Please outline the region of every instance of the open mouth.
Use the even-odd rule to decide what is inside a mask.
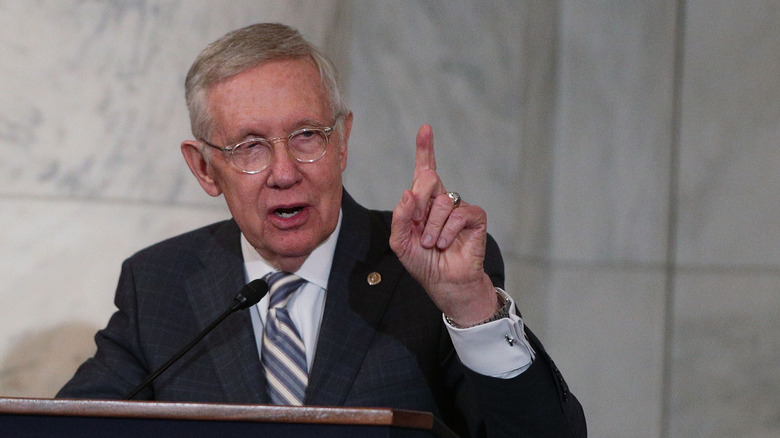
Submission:
[[[275,215],[282,218],[290,218],[294,216],[304,209],[302,206],[295,206],[297,207],[282,208],[276,209],[274,212]]]

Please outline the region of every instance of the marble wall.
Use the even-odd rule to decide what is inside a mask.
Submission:
[[[678,268],[670,310],[674,321],[670,366],[670,430],[678,436],[741,436],[768,437],[780,434],[780,314],[780,119],[780,4],[774,1],[718,2],[688,1],[680,110],[678,211],[677,234],[674,250]]]
[[[415,132],[422,122],[433,125],[439,169],[447,186],[487,209],[490,229],[503,248],[509,274],[508,285],[531,327],[539,333],[586,410],[591,437],[775,436],[780,430],[780,350],[777,339],[780,304],[780,91],[780,6],[772,0],[530,1],[237,1],[177,0],[80,2],[0,0],[0,125],[0,246],[5,252],[0,268],[0,396],[51,396],[92,347],[91,333],[106,322],[121,261],[134,251],[163,238],[228,216],[221,199],[209,199],[189,174],[178,152],[178,143],[189,135],[181,83],[190,63],[202,47],[226,31],[256,21],[285,21],[330,52],[341,66],[355,117],[345,184],[355,198],[372,207],[391,209],[412,177]]]
[[[780,78],[777,74],[780,4],[772,1],[626,1],[561,2],[559,55],[549,249],[541,289],[547,338],[581,394],[595,436],[664,436],[687,437],[776,436],[780,431],[780,380],[777,315],[780,304],[780,209],[779,134]]]
[[[0,245],[4,253],[0,274],[0,395],[52,396],[94,346],[86,334],[104,326],[114,309],[112,301],[121,262],[133,252],[162,239],[230,216],[222,200],[208,197],[189,172],[179,150],[180,141],[191,137],[183,90],[184,77],[193,59],[207,44],[228,31],[257,21],[284,21],[301,28],[312,41],[325,46],[339,6],[335,1],[289,1],[279,2],[187,0],[117,1],[1,0],[0,5],[0,108]],[[78,339],[71,348],[33,348],[29,346],[57,346]]]

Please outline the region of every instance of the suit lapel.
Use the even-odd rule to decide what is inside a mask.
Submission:
[[[240,231],[232,219],[216,229],[210,243],[203,248],[200,255],[203,268],[190,277],[186,285],[186,291],[199,326],[199,331],[203,329],[228,308],[237,292],[243,287],[245,275],[240,247]],[[203,340],[225,394],[227,403],[263,403],[267,402],[263,373],[257,353],[253,329],[248,311],[242,310],[230,316]]]
[[[389,251],[389,234],[385,225],[380,224],[381,218],[358,205],[348,194],[344,192],[342,224],[329,280],[326,303],[319,335],[315,358],[310,376],[305,404],[318,405],[342,405],[347,396],[359,370],[364,357],[376,333],[376,327],[382,317],[403,269],[395,257],[386,257]],[[371,273],[380,273],[381,281],[375,284],[369,284],[368,278]]]
[[[344,191],[342,224],[329,281],[325,308],[305,402],[309,405],[343,405],[376,332],[376,327],[381,319],[404,269],[389,249],[389,231],[378,214],[370,212],[357,203]],[[228,318],[203,340],[225,394],[227,403],[269,403],[262,366],[257,356],[256,343],[249,313],[240,311]],[[186,292],[201,331],[228,307],[236,293],[243,287],[245,276],[240,246],[240,231],[234,221],[229,221],[215,230],[211,243],[202,249],[200,256],[203,267],[190,277],[186,284]],[[369,284],[368,276],[373,273],[380,273],[382,281],[373,285]]]

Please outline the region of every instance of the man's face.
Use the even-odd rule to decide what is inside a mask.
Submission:
[[[207,172],[211,177],[217,193],[223,193],[232,214],[244,234],[260,255],[278,268],[292,271],[297,269],[309,254],[331,234],[337,225],[342,195],[342,173],[346,166],[348,137],[351,126],[351,113],[344,120],[344,129],[334,131],[323,157],[314,163],[299,163],[287,153],[285,142],[275,142],[272,163],[261,172],[252,175],[243,173],[233,165],[225,154],[213,149]],[[316,127],[332,126],[334,119],[317,68],[311,60],[304,59],[268,62],[215,85],[208,94],[207,101],[215,129],[207,141],[225,147],[253,137],[286,138],[290,133],[303,126]]]

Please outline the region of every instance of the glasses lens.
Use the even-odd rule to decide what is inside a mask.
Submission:
[[[272,150],[271,145],[264,141],[260,140],[249,140],[235,146],[232,151],[232,158],[236,166],[243,171],[251,173],[258,172],[267,167],[271,160],[272,154]]]
[[[320,158],[324,155],[328,141],[328,137],[323,130],[317,129],[306,128],[292,134],[289,139],[288,146],[291,153],[297,160],[305,162],[313,162]]]

